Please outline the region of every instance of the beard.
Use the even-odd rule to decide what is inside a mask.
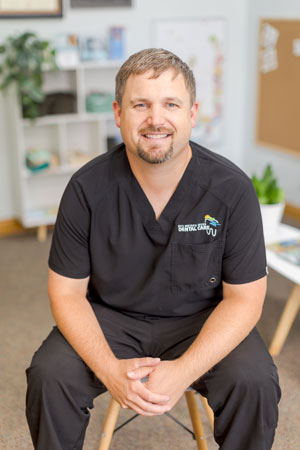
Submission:
[[[160,145],[155,144],[155,141],[151,146],[151,150],[146,150],[143,146],[139,140],[137,148],[137,153],[138,155],[142,160],[151,164],[161,164],[167,161],[172,158],[173,152],[173,141],[170,143],[168,147],[163,149]]]
[[[159,164],[163,163],[167,161],[172,157],[173,153],[173,145],[171,144],[167,150],[161,151],[157,154],[153,154],[149,153],[146,151],[139,145],[137,149],[137,152],[140,158],[146,162],[150,163],[151,164]]]

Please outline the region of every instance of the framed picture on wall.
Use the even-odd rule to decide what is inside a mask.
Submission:
[[[41,1],[37,0],[0,0],[0,18],[6,19],[25,18],[55,18],[62,17],[62,4],[63,0],[45,0]]]
[[[131,7],[132,5],[132,0],[72,0],[70,1],[71,5],[71,8],[76,8],[105,7]]]

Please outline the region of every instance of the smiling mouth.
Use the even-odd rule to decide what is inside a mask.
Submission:
[[[167,138],[172,135],[170,134],[142,134],[143,137],[147,139],[157,139],[155,140],[159,139],[163,139]]]

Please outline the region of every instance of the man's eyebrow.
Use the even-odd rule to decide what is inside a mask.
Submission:
[[[173,103],[181,105],[183,104],[183,102],[180,98],[176,97],[165,97],[163,100],[166,102]],[[138,97],[130,100],[130,104],[133,105],[139,103],[148,103],[150,102],[149,99],[142,97]]]
[[[138,98],[134,98],[130,100],[130,104],[133,104],[131,105],[138,103],[149,103],[149,99],[140,97],[136,97]]]
[[[183,104],[183,102],[180,98],[176,97],[169,97],[165,98],[166,101],[170,103],[173,103],[181,105]]]

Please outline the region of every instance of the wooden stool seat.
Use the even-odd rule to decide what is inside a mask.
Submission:
[[[191,388],[185,392],[185,395],[192,424],[194,433],[193,434],[198,446],[198,450],[207,450],[207,445],[203,427],[200,415],[195,398],[195,393]],[[120,409],[120,405],[111,397],[109,405],[107,409],[103,425],[100,443],[99,450],[108,450],[111,442]],[[205,398],[201,396],[202,401],[209,418],[211,427],[213,428],[213,413]],[[124,425],[135,418],[138,415],[136,415],[123,424]],[[165,413],[170,417],[174,419],[169,413]]]

